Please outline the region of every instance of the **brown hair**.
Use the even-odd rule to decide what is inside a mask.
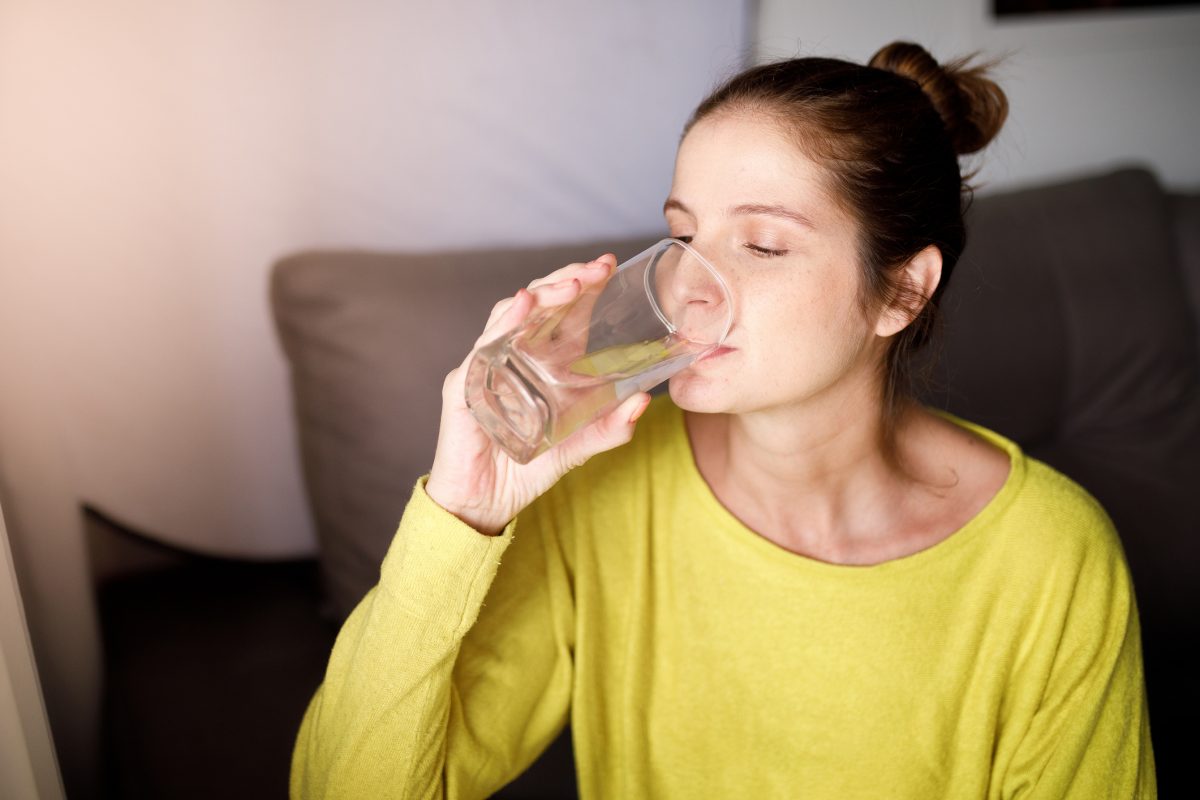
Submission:
[[[885,430],[889,447],[897,416],[913,394],[911,354],[928,341],[936,319],[937,302],[964,247],[966,236],[963,214],[972,194],[961,173],[957,156],[979,151],[997,134],[1007,115],[1006,95],[986,74],[992,64],[970,66],[971,57],[941,65],[920,45],[898,41],[879,50],[865,66],[830,58],[796,58],[754,67],[725,82],[699,105],[684,129],[684,136],[699,121],[715,113],[763,113],[782,124],[805,153],[827,167],[832,197],[852,214],[860,229],[858,248],[862,273],[860,302],[864,310],[897,306],[913,314],[912,322],[893,338],[883,364],[883,402]],[[930,244],[940,249],[943,262],[941,281],[931,297],[925,297],[904,283],[902,267]]]

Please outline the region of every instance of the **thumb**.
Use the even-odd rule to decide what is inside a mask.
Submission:
[[[626,443],[632,438],[636,422],[647,408],[652,398],[648,393],[639,392],[627,399],[610,412],[565,440],[558,449],[564,472],[582,464],[594,455]]]

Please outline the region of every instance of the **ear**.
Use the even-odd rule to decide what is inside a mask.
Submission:
[[[903,330],[918,316],[940,283],[942,264],[942,256],[937,246],[929,245],[916,254],[900,271],[900,288],[892,304],[883,309],[877,322],[875,332],[880,337],[889,337]]]

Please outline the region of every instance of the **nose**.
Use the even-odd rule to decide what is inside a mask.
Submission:
[[[728,288],[714,266],[706,263],[693,251],[677,246],[660,261],[658,279],[660,296],[667,316],[680,336],[699,343],[714,344],[722,340],[729,326],[731,303]]]

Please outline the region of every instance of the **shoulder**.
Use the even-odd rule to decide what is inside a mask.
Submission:
[[[979,514],[979,521],[990,529],[988,538],[994,546],[1006,550],[1018,564],[1013,567],[1023,572],[1034,571],[1044,579],[1059,576],[1062,586],[1072,585],[1085,576],[1107,584],[1128,582],[1128,569],[1119,535],[1106,511],[1093,495],[1069,476],[1046,463],[1025,453],[1020,446],[1003,435],[977,424],[946,415],[950,420],[1007,454],[1010,464],[1009,473],[999,491]]]
[[[1023,509],[1028,513],[1037,514],[1092,536],[1106,537],[1112,530],[1112,523],[1102,506],[1086,489],[1065,474],[1044,462],[1022,454],[1025,477],[1020,497]]]
[[[995,535],[1009,553],[1010,576],[1029,582],[1029,590],[1043,610],[1057,606],[1091,618],[1098,625],[1102,619],[1126,618],[1133,606],[1133,585],[1122,543],[1113,522],[1097,499],[1071,477],[1042,461],[1025,454],[1018,445],[990,431],[983,432],[1012,455],[1012,473],[1002,492],[1008,493],[995,517]]]
[[[1050,547],[1093,549],[1120,549],[1120,543],[1110,518],[1096,498],[1070,477],[1046,463],[1030,456],[1014,441],[986,427],[942,412],[938,414],[989,445],[992,454],[1003,454],[1003,461],[1007,462],[1007,475],[989,505],[999,506],[1003,513],[996,515],[998,521],[1028,533],[1030,546],[1041,542]]]
[[[1014,497],[1012,515],[1019,522],[1042,533],[1036,538],[1044,543],[1042,549],[1082,562],[1086,560],[1123,561],[1123,552],[1118,534],[1109,516],[1096,498],[1071,478],[1042,461],[1022,454],[1022,467],[1024,474],[1020,490]]]
[[[1046,463],[1024,453],[1018,445],[991,431],[973,426],[974,431],[1011,453],[1012,470],[1002,490],[974,521],[968,571],[964,576],[989,597],[1004,597],[1005,617],[1019,622],[1019,630],[1052,651],[1062,646],[1077,654],[1119,650],[1137,619],[1134,585],[1119,535],[1108,514],[1096,498],[1075,480]]]
[[[1014,503],[1014,516],[1030,528],[1027,538],[1029,553],[1039,560],[1046,576],[1058,578],[1056,582],[1064,592],[1070,592],[1072,606],[1091,610],[1085,612],[1096,622],[1113,616],[1124,619],[1133,609],[1133,583],[1119,535],[1112,521],[1096,498],[1068,476],[1039,460],[1026,457],[1025,462],[1025,485]]]

